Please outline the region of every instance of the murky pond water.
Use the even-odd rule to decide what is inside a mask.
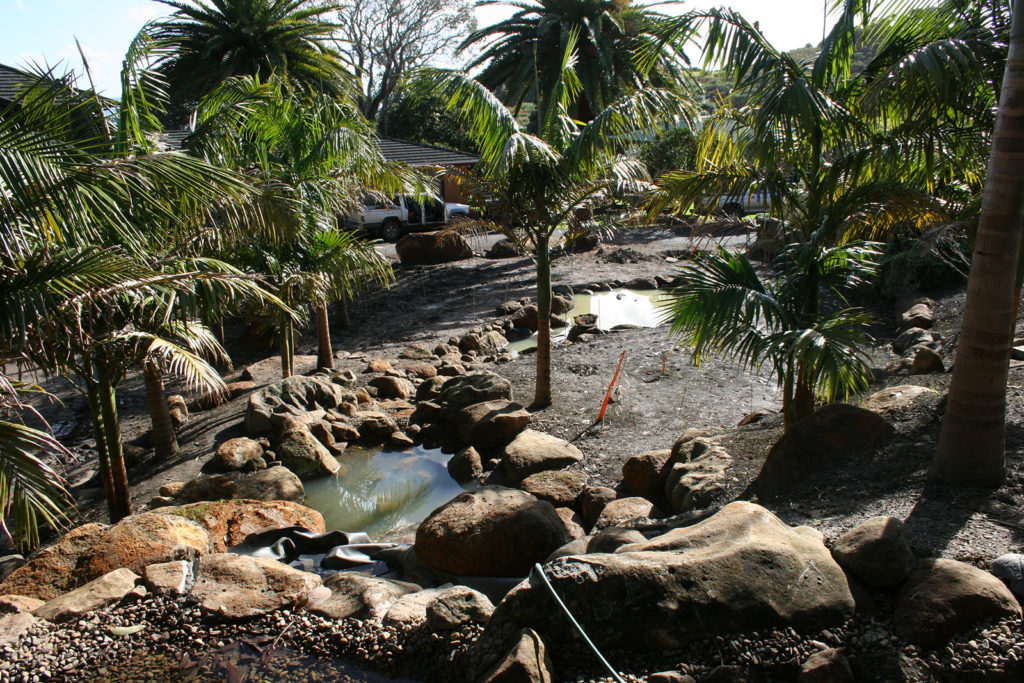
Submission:
[[[573,297],[574,308],[565,317],[571,322],[574,316],[589,314],[597,316],[597,328],[606,331],[622,325],[628,325],[640,327],[655,327],[661,322],[663,314],[658,305],[665,293],[659,290],[633,290],[619,289],[613,291],[591,294],[578,294]],[[509,343],[507,347],[510,351],[519,352],[536,346],[536,336]],[[568,334],[570,327],[552,330],[552,341],[557,344],[564,340]]]
[[[463,487],[449,475],[446,465],[451,456],[436,449],[417,447],[404,451],[380,451],[349,447],[339,459],[344,466],[338,475],[304,482],[307,497],[305,505],[322,513],[327,530],[362,531],[372,535],[385,532],[399,526],[420,522],[437,507],[473,485]]]

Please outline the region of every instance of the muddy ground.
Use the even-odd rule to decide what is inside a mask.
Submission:
[[[696,367],[685,350],[675,348],[666,327],[615,331],[582,343],[562,345],[553,352],[554,405],[535,414],[533,427],[573,441],[586,456],[580,466],[595,484],[614,486],[620,478],[622,464],[630,455],[668,447],[685,429],[710,427],[727,434],[722,442],[734,457],[727,498],[753,498],[748,489],[768,450],[782,432],[777,414],[748,427],[735,428],[742,417],[755,410],[779,408],[780,396],[774,379],[712,358]],[[816,473],[788,498],[766,504],[787,522],[813,525],[831,539],[871,516],[886,514],[906,520],[918,556],[942,555],[982,565],[1004,552],[1021,552],[1024,536],[1024,369],[1011,369],[1007,423],[1008,481],[997,491],[949,489],[925,485],[925,474],[938,436],[939,416],[934,405],[899,416],[895,440],[878,449],[851,455],[841,468]],[[434,344],[495,320],[495,307],[504,300],[533,295],[533,265],[527,258],[487,259],[479,255],[470,260],[439,266],[406,268],[396,265],[397,282],[390,289],[370,291],[349,305],[350,327],[332,331],[340,366],[361,371],[369,358],[393,358],[411,342]],[[554,262],[553,280],[579,291],[656,275],[671,276],[677,260],[695,245],[687,236],[665,229],[626,232],[593,252],[563,256]],[[213,410],[195,414],[179,433],[180,454],[169,462],[156,462],[149,451],[129,471],[136,508],[141,509],[163,483],[192,479],[220,441],[241,434],[245,397]],[[95,472],[88,417],[82,400],[57,381],[47,382],[65,405],[44,407],[44,412],[77,457],[65,470],[78,498],[82,521],[104,521],[105,511]],[[880,370],[896,357],[888,346],[895,332],[899,303],[868,295],[878,318],[871,356],[878,373],[872,390],[909,382],[945,390],[949,373],[907,377]],[[126,440],[144,444],[148,423],[140,379],[133,376],[118,391]],[[945,337],[947,366],[953,356],[963,297],[962,285],[924,293],[936,300],[936,327]],[[238,321],[226,327],[227,343],[238,368],[273,355],[273,351],[247,335]],[[492,369],[512,381],[517,399],[527,405],[533,397],[534,356],[526,355]],[[626,354],[613,400],[602,423],[593,425],[623,350]],[[298,347],[297,371],[312,370],[315,336],[308,329]],[[261,378],[264,383],[275,379],[272,366]]]

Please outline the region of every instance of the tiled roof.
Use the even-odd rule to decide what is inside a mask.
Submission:
[[[386,160],[401,162],[413,167],[422,166],[459,166],[476,164],[481,158],[477,155],[425,144],[411,142],[394,138],[383,137],[379,139],[379,149]]]
[[[24,72],[0,63],[0,102],[11,102],[15,100],[23,88],[29,75]]]

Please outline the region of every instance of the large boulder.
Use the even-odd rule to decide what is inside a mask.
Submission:
[[[301,503],[305,498],[305,492],[301,480],[291,471],[287,467],[275,466],[252,474],[237,481],[237,498],[260,501],[280,500]]]
[[[649,500],[642,497],[628,497],[610,501],[603,508],[594,525],[594,530],[599,530],[620,525],[630,520],[637,519],[647,519],[661,517],[663,513]]]
[[[466,353],[495,354],[508,344],[508,340],[498,332],[492,331],[484,333],[480,334],[473,332],[468,333],[459,340],[459,349]]]
[[[901,638],[922,648],[933,648],[942,644],[955,634],[973,627],[983,620],[1010,617],[1020,619],[1021,606],[1008,588],[998,579],[987,572],[955,560],[940,558],[919,561],[917,568],[901,587],[896,601],[893,621],[896,634]]]
[[[496,374],[489,372],[480,372],[454,377],[444,382],[441,386],[437,402],[445,405],[448,415],[454,417],[464,408],[471,405],[496,400],[513,401],[512,385],[510,381]]]
[[[127,568],[119,568],[103,575],[68,593],[55,597],[33,611],[34,616],[53,622],[69,621],[90,612],[119,602],[135,589],[139,576]]]
[[[40,550],[26,563],[14,570],[0,585],[0,595],[6,594],[21,595],[46,601],[80,586],[95,577],[91,577],[81,580],[77,574],[78,561],[86,551],[99,542],[108,526],[96,523],[90,523],[73,529],[63,536],[56,544]]]
[[[333,592],[330,598],[313,606],[311,611],[327,618],[337,620],[351,617],[356,619],[380,621],[394,602],[403,596],[420,591],[420,586],[414,584],[375,577],[357,572],[342,571],[332,575],[324,581],[324,585]]]
[[[275,447],[275,451],[281,464],[293,472],[301,479],[332,475],[338,472],[341,465],[320,441],[306,428],[300,427],[288,430],[281,435]]]
[[[896,586],[903,582],[913,570],[917,561],[910,547],[908,534],[902,522],[896,518],[881,516],[867,520],[837,539],[832,551],[833,556],[839,564],[861,582],[872,588],[888,588]]]
[[[378,390],[377,397],[384,399],[406,399],[415,395],[416,390],[412,383],[407,378],[384,375],[373,378],[368,384]]]
[[[762,498],[769,499],[782,493],[813,475],[842,465],[849,453],[858,449],[869,448],[889,440],[895,431],[878,413],[845,404],[829,404],[794,424],[771,448],[760,473],[754,483],[757,492]]]
[[[560,438],[530,429],[526,429],[518,434],[504,449],[502,462],[509,476],[516,482],[538,472],[563,468],[577,463],[583,459],[583,453],[570,443]]]
[[[482,460],[480,454],[471,446],[454,454],[447,464],[447,469],[449,473],[458,483],[463,484],[478,478],[483,474]]]
[[[254,617],[277,609],[304,605],[309,601],[310,593],[322,584],[318,575],[301,571],[269,558],[244,556],[227,553],[218,553],[200,557],[197,575],[191,594],[204,612],[230,619]]]
[[[407,234],[397,241],[395,248],[399,259],[403,265],[434,265],[467,259],[473,256],[472,249],[465,237],[452,230],[437,231]]]
[[[421,523],[416,532],[415,553],[422,561],[436,569],[456,575],[471,576],[526,576],[534,562],[543,561],[549,554],[569,540],[565,527],[553,506],[523,491],[496,486],[486,486],[459,495],[435,510]]]
[[[42,551],[25,565],[14,572],[0,587],[0,594],[16,594],[48,601],[117,569],[126,568],[138,574],[149,564],[180,559],[191,560],[213,549],[210,534],[202,527],[186,519],[150,512],[127,517],[112,527],[95,524],[86,525],[70,532],[55,545]]]
[[[296,375],[278,381],[250,395],[247,406],[245,424],[247,431],[252,434],[264,434],[273,430],[272,416],[276,414],[300,413],[316,410],[328,410],[338,407],[341,403],[352,400],[352,394],[339,384],[334,382],[326,375],[303,376]]]
[[[464,442],[477,448],[486,449],[505,446],[530,423],[532,416],[521,405],[504,399],[497,399],[467,406],[458,411],[451,420],[456,436]]]
[[[271,530],[299,526],[315,533],[322,533],[326,531],[322,515],[316,511],[293,502],[276,501],[232,500],[228,501],[202,503],[173,507],[161,508],[160,514],[177,516],[194,522],[209,532],[213,546],[213,552],[223,552],[229,547],[240,544],[250,535]]]
[[[554,588],[594,641],[601,647],[655,650],[678,647],[710,635],[748,632],[770,627],[787,627],[811,631],[841,624],[854,613],[854,601],[844,572],[833,560],[819,532],[807,527],[789,527],[762,506],[736,501],[700,523],[672,530],[651,540],[620,546],[615,553],[562,557],[543,567]],[[492,616],[492,626],[512,622],[537,629],[541,634],[562,630],[563,622],[546,589],[538,581],[523,582],[509,593]]]

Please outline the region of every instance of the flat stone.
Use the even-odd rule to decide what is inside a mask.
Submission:
[[[333,574],[324,581],[324,586],[330,589],[332,594],[329,599],[310,608],[310,612],[335,620],[349,618],[378,621],[382,619],[393,603],[403,596],[420,591],[421,587],[414,584],[369,576],[361,573],[344,571]]]
[[[203,611],[229,619],[253,617],[278,609],[305,605],[309,600],[310,592],[322,585],[319,575],[300,571],[270,558],[244,556],[227,553],[218,553],[200,557],[198,573],[191,593]]]
[[[62,622],[71,620],[93,611],[118,603],[134,590],[139,576],[127,568],[121,568],[112,571],[72,591],[50,600],[33,611],[34,616],[53,622]]]
[[[409,593],[398,598],[389,608],[382,620],[382,624],[391,626],[404,625],[415,625],[426,621],[426,607],[444,591],[440,588],[431,588]]]
[[[39,623],[39,619],[29,612],[18,612],[16,613],[6,614],[0,615],[0,647],[3,647],[14,644],[21,640],[29,631]]]
[[[0,614],[8,614],[15,613],[30,612],[44,604],[44,601],[26,596],[14,595],[0,595]]]
[[[657,518],[662,516],[661,512],[651,501],[641,497],[629,497],[611,501],[603,509],[594,525],[594,529],[598,530],[618,525],[635,518]]]
[[[517,482],[533,474],[546,470],[561,469],[580,462],[583,458],[582,452],[577,448],[563,439],[530,429],[526,429],[517,435],[514,440],[505,447],[502,460],[507,473]]]
[[[520,484],[521,488],[541,500],[545,500],[557,507],[573,507],[582,492],[586,487],[589,478],[585,473],[565,470],[547,470],[526,477]]]

